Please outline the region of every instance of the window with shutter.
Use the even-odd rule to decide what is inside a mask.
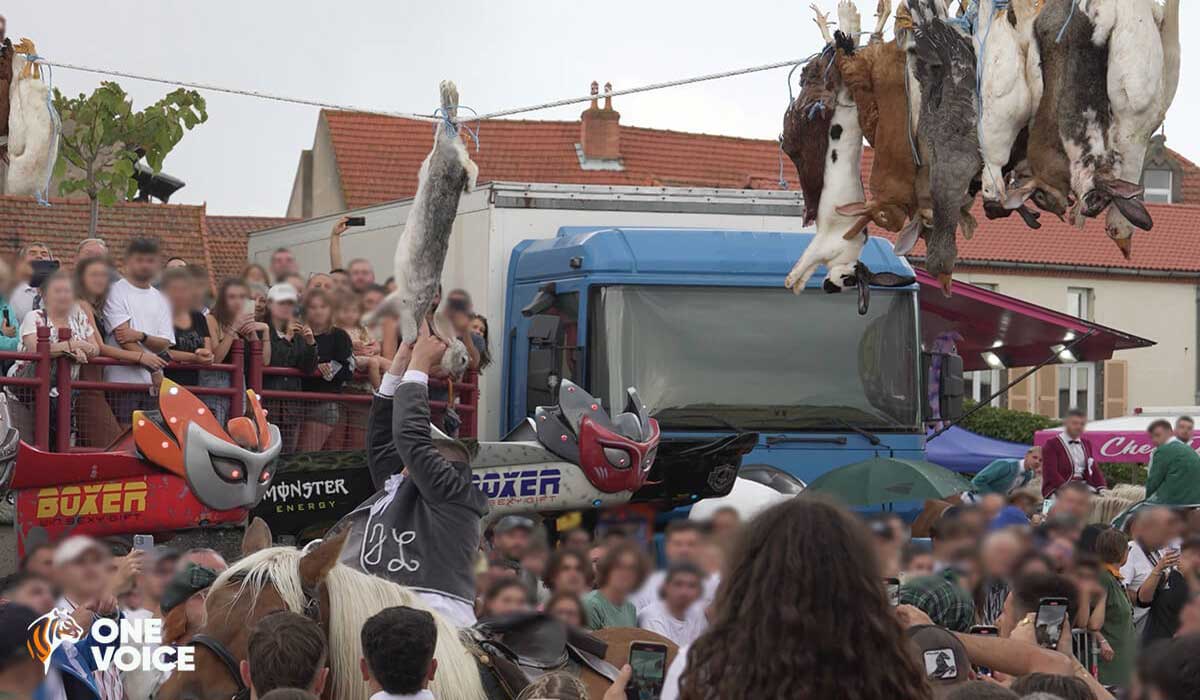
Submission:
[[[1128,415],[1128,368],[1127,361],[1121,360],[1109,360],[1104,363],[1104,417],[1110,418]]]
[[[1008,393],[1008,407],[1013,410],[1028,412],[1032,412],[1033,408],[1033,388],[1034,382],[1032,377],[1013,386]],[[1008,382],[1015,381],[1021,374],[1023,370],[1016,369],[1008,370]]]
[[[1036,382],[1035,387],[1036,404],[1034,412],[1050,418],[1059,418],[1058,373],[1059,367],[1055,365],[1049,365],[1037,371],[1035,375]]]

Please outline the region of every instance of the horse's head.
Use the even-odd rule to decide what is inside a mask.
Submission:
[[[249,636],[256,622],[274,611],[295,609],[294,591],[286,590],[289,585],[294,588],[295,574],[279,576],[289,582],[277,587],[274,573],[284,566],[294,568],[302,589],[320,597],[318,611],[329,610],[322,583],[338,561],[345,538],[345,534],[324,541],[307,553],[298,556],[292,548],[272,547],[272,534],[265,522],[257,518],[247,527],[242,543],[242,558],[214,582],[206,601],[206,621],[197,634],[201,641],[194,640],[194,671],[173,673],[156,695],[156,700],[231,700],[250,684],[245,662]]]

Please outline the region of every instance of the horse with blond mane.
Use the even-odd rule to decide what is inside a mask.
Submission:
[[[263,520],[255,519],[247,529],[242,544],[243,557],[213,583],[206,604],[207,620],[191,643],[196,647],[194,671],[174,673],[156,694],[157,700],[250,700],[238,666],[247,657],[247,641],[255,622],[271,612],[286,610],[310,616],[322,626],[328,639],[330,678],[325,695],[328,700],[361,700],[369,694],[360,672],[361,643],[360,632],[366,619],[387,607],[402,606],[430,610],[416,593],[392,582],[361,573],[338,562],[346,534],[322,541],[307,552],[291,547],[271,547],[271,532]],[[431,611],[439,629],[436,648],[437,674],[430,688],[439,700],[488,700],[477,664],[460,639],[457,629],[437,613]]]

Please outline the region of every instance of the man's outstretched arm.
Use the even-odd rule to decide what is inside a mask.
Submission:
[[[393,413],[394,395],[408,366],[411,355],[411,346],[401,344],[394,357],[392,364],[375,393],[371,406],[368,425],[367,444],[368,467],[375,487],[380,489],[388,477],[403,470],[404,465],[396,449],[393,434]]]

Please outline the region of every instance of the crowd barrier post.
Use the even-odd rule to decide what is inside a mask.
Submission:
[[[231,372],[231,379],[230,383],[235,392],[230,399],[230,410],[228,416],[231,418],[245,415],[245,401],[246,379],[244,370],[245,366],[245,351],[243,339],[236,338],[233,342],[227,362],[236,368]]]
[[[39,382],[34,395],[35,431],[35,444],[37,448],[44,451],[50,449],[50,426],[49,395],[51,368],[50,347],[50,331],[48,327],[41,326],[37,330],[36,352],[38,357],[35,373],[36,378]]]

